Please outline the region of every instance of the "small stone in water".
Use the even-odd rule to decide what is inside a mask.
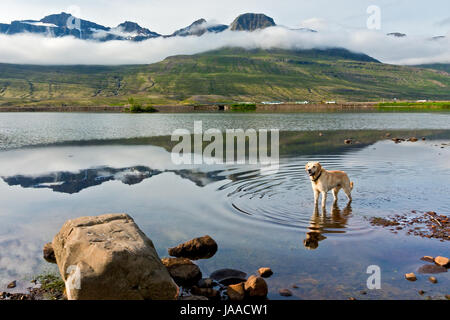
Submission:
[[[434,263],[434,258],[430,256],[423,256],[420,260],[432,263]]]
[[[271,277],[269,276],[273,275],[273,271],[269,268],[267,267],[263,267],[259,269],[258,268],[258,272],[262,277],[266,278]]]
[[[434,284],[438,282],[436,278],[434,277],[429,277],[428,279],[431,283],[435,283]]]
[[[416,281],[417,279],[414,273],[407,273],[409,274],[405,274],[405,278],[410,281]]]

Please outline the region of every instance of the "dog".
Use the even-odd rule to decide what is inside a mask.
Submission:
[[[351,192],[353,189],[353,184],[346,173],[342,171],[329,171],[325,170],[319,162],[308,162],[305,167],[305,170],[309,176],[311,181],[313,192],[314,190],[314,204],[316,208],[318,205],[319,197],[319,193],[323,194],[322,195],[322,208],[325,208],[326,204],[327,196],[328,191],[332,190],[335,204],[337,202],[338,196],[338,192],[343,189],[350,203],[352,202]]]

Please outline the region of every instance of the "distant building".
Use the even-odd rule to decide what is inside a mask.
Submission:
[[[262,104],[269,105],[274,105],[283,104],[283,102],[275,101],[265,101],[261,102]]]
[[[296,102],[294,103],[296,104],[309,104],[309,101],[298,101]]]
[[[327,101],[324,103],[329,104],[336,104],[336,101]]]

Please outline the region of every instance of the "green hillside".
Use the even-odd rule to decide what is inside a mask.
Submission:
[[[430,69],[407,67],[383,64],[363,54],[355,54],[343,49],[290,51],[286,50],[262,50],[222,49],[195,55],[170,57],[161,62],[149,65],[117,66],[39,66],[0,64],[0,106],[25,105],[124,105],[131,96],[141,103],[153,104],[238,101],[262,101],[269,100],[296,101],[300,100],[321,101],[330,99],[338,101],[380,101],[384,99],[421,99],[450,100],[450,74]]]

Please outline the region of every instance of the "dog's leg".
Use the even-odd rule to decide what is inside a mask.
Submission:
[[[332,203],[337,204],[338,198],[338,193],[340,189],[340,187],[336,187],[332,189],[334,200],[334,202]]]
[[[327,192],[323,192],[321,193],[322,195],[322,209],[325,208],[326,208]]]
[[[346,187],[343,189],[345,193],[348,198],[348,201],[349,203],[352,202],[351,189],[348,187]]]
[[[314,190],[314,206],[317,207],[318,207],[319,196],[319,192],[318,190]]]

